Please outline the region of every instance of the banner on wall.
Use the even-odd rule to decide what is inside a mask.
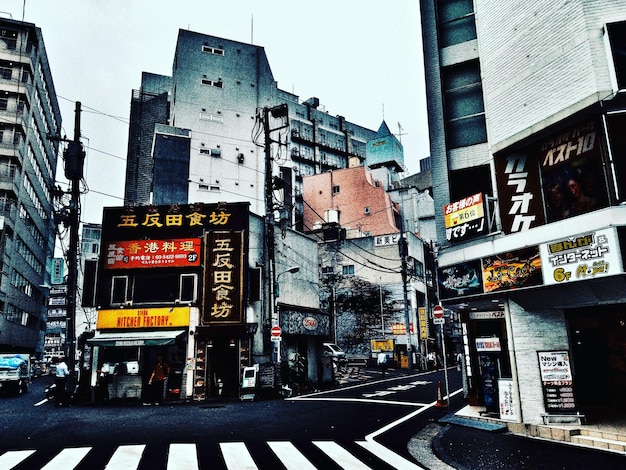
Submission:
[[[482,259],[482,274],[485,293],[514,289],[524,287],[542,285],[542,265],[538,247],[535,246],[518,250],[502,253]]]
[[[618,239],[614,227],[601,230],[593,231],[573,236],[554,240],[540,245],[540,252],[542,261],[544,285],[560,284],[608,276],[623,272],[621,264]]]

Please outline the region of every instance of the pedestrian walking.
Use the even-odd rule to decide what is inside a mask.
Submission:
[[[69,370],[67,364],[63,358],[55,358],[56,365],[55,382],[55,406],[63,406],[67,405],[66,401],[66,390],[67,378],[69,374]]]
[[[165,383],[170,372],[170,368],[161,355],[157,356],[157,362],[153,370],[148,382],[150,389],[151,403],[159,405],[163,399]]]
[[[386,377],[385,376],[387,365],[387,356],[384,351],[381,350],[379,354],[377,359],[377,363],[380,369],[381,369],[382,377]]]

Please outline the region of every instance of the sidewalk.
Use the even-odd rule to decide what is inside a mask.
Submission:
[[[622,420],[612,418],[603,423],[598,423],[591,425],[528,425],[506,422],[494,419],[481,418],[477,408],[468,406],[456,412],[442,417],[437,424],[439,431],[435,436],[431,428],[433,451],[444,466],[438,467],[426,464],[428,468],[485,469],[553,469],[576,470],[586,468],[620,469],[626,467],[626,429]]]

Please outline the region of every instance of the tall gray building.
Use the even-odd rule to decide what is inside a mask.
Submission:
[[[47,285],[50,281],[47,266],[53,254],[55,231],[52,202],[52,194],[57,166],[58,144],[47,137],[60,134],[61,118],[41,30],[33,24],[6,19],[0,19],[0,262],[2,266],[0,289],[0,349],[27,351],[41,356],[45,331]]]
[[[343,117],[329,115],[316,97],[302,102],[298,96],[278,88],[263,47],[234,41],[180,29],[171,77],[143,73],[141,88],[133,92],[125,200],[126,205],[140,205],[148,203],[250,201],[252,213],[264,214],[266,198],[264,131],[262,119],[264,108],[274,108],[269,119],[282,119],[285,127],[272,134],[272,139],[281,143],[272,150],[272,172],[288,189],[275,196],[292,212],[282,215],[294,221],[301,220],[302,209],[301,188],[303,177],[364,162],[367,142],[376,136],[376,132],[349,122]]]
[[[576,411],[593,420],[604,412],[626,413],[622,398],[626,390],[626,339],[625,332],[626,282],[624,263],[626,248],[626,92],[626,3],[608,0],[533,0],[522,3],[493,0],[421,0],[434,195],[437,225],[439,295],[449,315],[460,313],[465,335],[464,350],[469,404],[503,420],[536,424],[554,419],[577,420]]]

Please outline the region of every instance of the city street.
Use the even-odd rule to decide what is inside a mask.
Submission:
[[[151,469],[240,468],[280,468],[280,463],[287,468],[342,468],[401,469],[420,468],[407,450],[407,442],[422,427],[441,416],[441,412],[428,407],[436,400],[437,380],[443,380],[443,372],[381,379],[375,369],[366,383],[287,400],[213,402],[154,406],[126,405],[99,406],[93,405],[57,408],[50,402],[35,406],[43,397],[43,388],[52,379],[47,377],[35,380],[28,394],[18,397],[3,397],[0,401],[3,440],[0,446],[0,467],[4,469],[72,469],[121,468]]]
[[[464,405],[458,387],[460,377],[456,369],[450,369],[449,376],[453,396],[449,410],[435,408],[438,382],[445,383],[442,371],[404,375],[392,371],[383,381],[377,369],[366,369],[354,383],[345,383],[340,388],[287,399],[255,401],[211,401],[200,404],[175,404],[145,407],[140,404],[90,405],[56,408],[52,402],[42,403],[44,387],[52,381],[51,377],[37,378],[26,395],[0,398],[1,427],[0,466],[3,470],[138,469],[277,469],[398,469],[402,470],[451,468],[466,469],[577,469],[592,465],[602,468],[621,468],[624,456],[499,433],[491,433],[461,426],[445,426],[437,423],[439,419]],[[431,450],[430,437],[423,447],[430,455],[427,461],[420,461],[413,446],[434,425],[440,432],[431,438],[436,451]]]

